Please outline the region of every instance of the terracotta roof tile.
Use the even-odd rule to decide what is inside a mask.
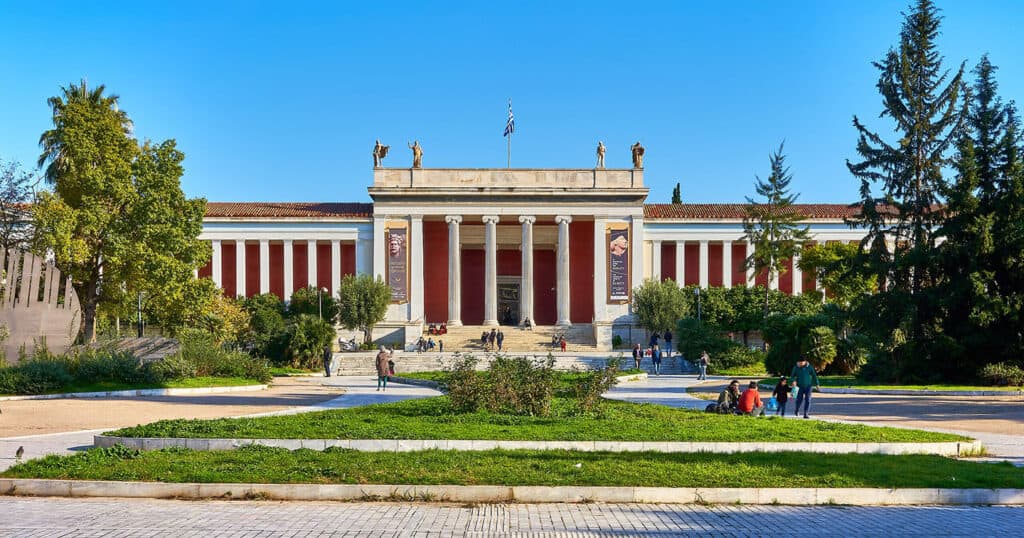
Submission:
[[[645,218],[654,220],[661,219],[742,219],[745,214],[745,204],[645,204],[644,209]],[[841,219],[855,216],[859,211],[859,204],[795,204],[794,207],[800,211],[806,218],[815,219]]]
[[[302,202],[207,202],[206,217],[265,218],[371,218],[373,213],[373,205],[369,203]]]

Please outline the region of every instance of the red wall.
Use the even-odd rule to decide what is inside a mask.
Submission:
[[[539,325],[554,325],[557,320],[557,296],[556,287],[557,283],[556,252],[550,249],[534,249],[534,322]],[[465,294],[462,299],[465,301]]]
[[[485,268],[484,249],[463,249],[461,253],[461,317],[464,325],[482,325],[484,316],[484,306]]]
[[[259,244],[257,243],[245,245],[246,267],[246,289],[245,293],[247,297],[258,294],[260,287],[260,273]]]
[[[522,276],[521,254],[519,250],[498,250],[496,254],[497,262],[497,275],[504,276]]]
[[[271,243],[269,246],[269,253],[270,269],[269,273],[270,281],[270,292],[283,299],[283,243]]]
[[[308,280],[308,269],[307,246],[306,241],[297,241],[293,243],[293,292],[307,286]]]
[[[212,260],[206,263],[206,264],[199,268],[198,273],[198,278],[211,278],[212,274]]]
[[[746,255],[746,247],[745,243],[738,244],[734,243],[732,245],[732,283],[733,286],[747,286],[746,273],[744,266]]]
[[[356,275],[355,244],[353,243],[341,243],[341,254],[342,258],[341,267],[341,274],[342,278],[346,275]]]
[[[570,320],[574,323],[592,323],[594,315],[594,221],[574,221],[569,224],[570,244]]]
[[[423,261],[424,291],[424,311],[425,321],[429,323],[440,323],[448,321],[448,260],[449,256],[446,223],[442,221],[423,221],[423,227],[425,256]]]
[[[768,287],[768,282],[767,269],[764,269],[757,273],[755,279],[755,283],[757,286]]]
[[[699,258],[699,244],[695,243],[688,243],[684,245],[685,251],[685,270],[684,285],[699,285],[699,268],[701,261]]]
[[[236,247],[234,242],[222,242],[222,287],[226,297],[236,297]]]
[[[676,246],[675,242],[667,241],[661,244],[661,262],[660,267],[662,280],[672,279],[678,282],[676,275]]]
[[[322,289],[327,288],[332,295],[335,290],[331,290],[332,270],[332,266],[333,262],[331,254],[331,243],[319,243],[316,245],[317,259],[317,281],[316,286]]]
[[[723,271],[723,244],[717,244],[711,243],[708,248],[709,264],[709,274],[708,282],[709,286],[717,287],[721,287],[723,283],[722,275]]]

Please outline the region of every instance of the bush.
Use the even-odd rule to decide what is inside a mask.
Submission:
[[[619,359],[609,359],[605,368],[589,371],[582,373],[579,382],[573,387],[579,412],[583,414],[589,414],[597,412],[603,400],[602,395],[616,385],[620,367]]]
[[[284,303],[275,295],[269,293],[251,296],[242,302],[243,307],[249,315],[248,330],[242,335],[240,343],[244,349],[255,355],[268,358],[276,365],[287,365],[288,358],[285,353],[287,345],[287,338]]]
[[[170,381],[184,379],[196,376],[196,365],[178,353],[164,357],[163,359],[147,363],[144,368],[146,380],[151,383],[162,383]]]
[[[729,369],[743,368],[758,365],[762,365],[764,361],[765,353],[760,350],[754,350],[738,345],[734,345],[721,354],[711,356],[711,361],[708,369],[710,373],[717,373]]]
[[[146,381],[146,375],[141,366],[141,362],[129,352],[103,348],[99,349],[86,349],[75,353],[71,353],[65,358],[69,372],[77,382],[87,382],[108,381],[124,383],[140,383]]]
[[[453,409],[462,412],[486,411],[513,415],[549,416],[557,378],[553,369],[554,359],[550,354],[545,361],[534,361],[525,357],[510,358],[498,356],[492,361],[487,371],[482,373],[476,371],[477,360],[469,356],[458,360],[445,378]]]
[[[73,379],[67,370],[64,361],[43,359],[44,360],[30,360],[17,365],[0,369],[0,393],[7,394],[40,394],[56,390],[71,383]]]
[[[186,329],[179,338],[180,349],[177,355],[195,366],[195,375],[200,376],[227,377],[240,377],[258,380],[263,383],[269,382],[273,377],[265,361],[255,359],[244,352],[225,349],[214,342],[212,335],[204,331]]]
[[[458,412],[475,412],[485,408],[485,400],[486,388],[484,378],[476,369],[478,361],[471,356],[459,357],[447,374],[446,379],[449,400],[453,409]]]
[[[336,318],[337,312],[337,307],[335,299],[329,292],[325,293],[312,286],[308,286],[294,291],[291,297],[287,308],[289,316],[294,317],[305,314],[317,317],[333,323]]]
[[[989,364],[983,367],[979,373],[979,377],[986,382],[996,386],[1020,386],[1024,385],[1024,370],[1016,365],[1009,363],[1003,362],[1001,363]]]
[[[699,322],[694,318],[686,318],[679,320],[677,326],[676,337],[679,352],[688,360],[692,362],[698,360],[704,350],[714,359],[722,355],[728,350],[736,345],[729,339],[723,336],[717,328],[703,322]]]
[[[336,333],[333,327],[330,323],[315,316],[307,314],[301,314],[290,324],[288,332],[288,351],[294,367],[311,369],[316,368],[324,348],[331,345]]]
[[[806,336],[802,339],[800,343],[803,354],[814,367],[816,371],[821,371],[826,367],[835,359],[837,351],[836,337],[831,329],[825,326],[819,326],[810,328]]]
[[[624,344],[622,337],[619,335],[614,335],[613,339],[612,340],[612,345],[614,349],[618,349],[622,347],[623,347],[623,342]]]

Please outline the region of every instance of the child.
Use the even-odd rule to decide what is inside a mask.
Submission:
[[[785,416],[785,412],[790,390],[788,383],[788,379],[786,377],[782,377],[774,389],[772,395],[776,400],[778,406],[776,414],[781,416]]]

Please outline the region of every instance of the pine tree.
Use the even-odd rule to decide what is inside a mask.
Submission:
[[[671,202],[673,204],[682,204],[681,195],[681,190],[680,183],[678,182],[673,190]]]
[[[861,212],[851,223],[866,228],[867,234],[861,245],[871,253],[865,257],[867,270],[877,276],[886,288],[868,305],[877,337],[889,341],[894,327],[906,327],[908,340],[899,354],[928,362],[931,358],[928,340],[934,339],[938,314],[935,293],[928,292],[941,277],[940,257],[936,248],[937,231],[945,215],[940,210],[941,196],[949,187],[943,168],[951,164],[950,151],[959,140],[967,115],[962,63],[952,76],[943,67],[936,43],[941,19],[932,0],[918,0],[915,7],[904,16],[898,49],[891,49],[882,60],[873,64],[881,72],[877,86],[885,104],[881,116],[893,118],[899,138],[890,144],[880,134],[870,131],[855,115],[853,123],[859,134],[856,151],[864,159],[857,163],[847,163],[849,170],[861,183]]]
[[[783,148],[784,144],[780,144],[779,149],[770,155],[771,172],[766,181],[756,177],[755,189],[758,195],[765,198],[765,202],[756,202],[748,196],[743,225],[746,240],[754,245],[754,253],[745,260],[745,268],[753,268],[757,273],[767,269],[769,282],[785,272],[784,263],[800,252],[802,246],[809,238],[808,226],[800,224],[804,217],[792,207],[799,195],[789,193],[789,185],[792,178],[785,163]],[[764,314],[768,314],[770,290],[768,285],[765,290],[764,303]]]

